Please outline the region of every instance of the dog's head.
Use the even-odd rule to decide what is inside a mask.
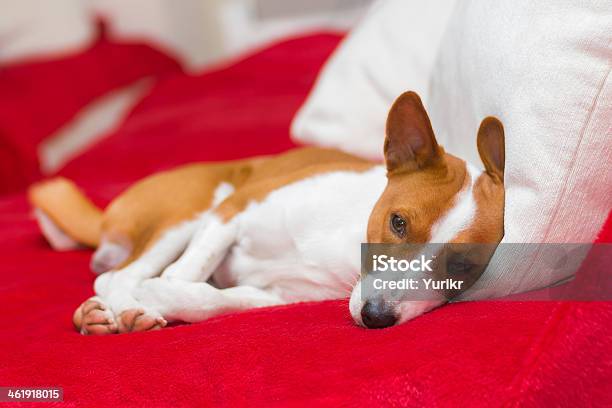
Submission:
[[[376,204],[369,218],[367,237],[368,243],[417,244],[438,243],[442,244],[477,243],[497,244],[503,236],[504,194],[504,133],[502,123],[496,118],[488,117],[483,120],[477,134],[477,147],[485,169],[481,171],[465,161],[446,153],[437,143],[430,121],[419,97],[413,92],[406,92],[395,101],[388,115],[384,150],[388,182],[386,188]],[[362,281],[354,288],[350,303],[351,314],[357,323],[369,327],[385,327],[404,322],[438,306],[462,292],[462,290],[441,290],[425,300],[388,301],[375,294],[364,296],[361,288]],[[465,261],[459,271],[467,288],[480,277],[484,268],[465,268]],[[457,268],[446,264],[437,266],[434,275],[438,280],[445,277],[456,278]],[[487,262],[493,251],[485,255]],[[443,258],[452,262],[452,256]]]

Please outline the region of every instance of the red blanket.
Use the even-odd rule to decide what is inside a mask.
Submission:
[[[59,58],[24,61],[8,66],[0,66],[0,194],[24,189],[28,184],[40,177],[37,146],[74,116],[86,105],[102,95],[146,77],[156,77],[181,70],[174,60],[146,44],[116,42],[105,37],[103,25],[101,23],[99,38],[87,49]]]
[[[400,326],[382,330],[366,330],[353,325],[344,300],[261,309],[215,318],[202,323],[174,327],[155,332],[99,337],[80,336],[71,326],[71,314],[79,303],[92,294],[93,275],[88,270],[89,251],[58,253],[48,247],[30,216],[23,194],[0,199],[0,303],[3,311],[0,339],[0,386],[61,386],[66,406],[249,406],[253,405],[304,406],[313,404],[367,406],[612,406],[611,392],[612,305],[608,303],[513,302],[483,302],[450,304]],[[157,170],[192,160],[220,160],[281,151],[293,146],[287,135],[290,119],[306,95],[322,62],[337,44],[339,36],[318,35],[281,43],[227,68],[200,76],[176,75],[161,82],[133,113],[116,133],[61,171],[75,180],[102,205],[132,181]],[[608,222],[601,239],[612,239],[612,221]]]

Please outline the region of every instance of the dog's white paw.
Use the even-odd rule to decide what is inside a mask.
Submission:
[[[98,335],[113,334],[118,332],[118,326],[113,313],[109,307],[98,297],[94,296],[81,304],[76,310],[73,316],[73,322],[77,330],[84,335]]]
[[[173,300],[173,294],[169,287],[170,285],[168,280],[163,278],[153,278],[141,282],[140,285],[132,290],[132,296],[140,303],[156,310],[162,310],[164,306]]]

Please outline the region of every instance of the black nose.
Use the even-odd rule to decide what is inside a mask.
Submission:
[[[378,328],[383,328],[392,326],[397,322],[397,317],[391,304],[382,300],[367,300],[363,306],[361,312],[362,321],[366,327],[375,329]]]

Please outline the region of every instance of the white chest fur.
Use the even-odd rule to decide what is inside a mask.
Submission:
[[[286,186],[271,193],[263,201],[251,204],[237,217],[238,227],[237,241],[212,277],[219,286],[247,285],[275,291],[286,300],[315,300],[347,296],[358,277],[360,268],[360,243],[365,242],[368,218],[375,203],[386,185],[385,170],[381,165],[364,172],[339,171],[314,176]]]

